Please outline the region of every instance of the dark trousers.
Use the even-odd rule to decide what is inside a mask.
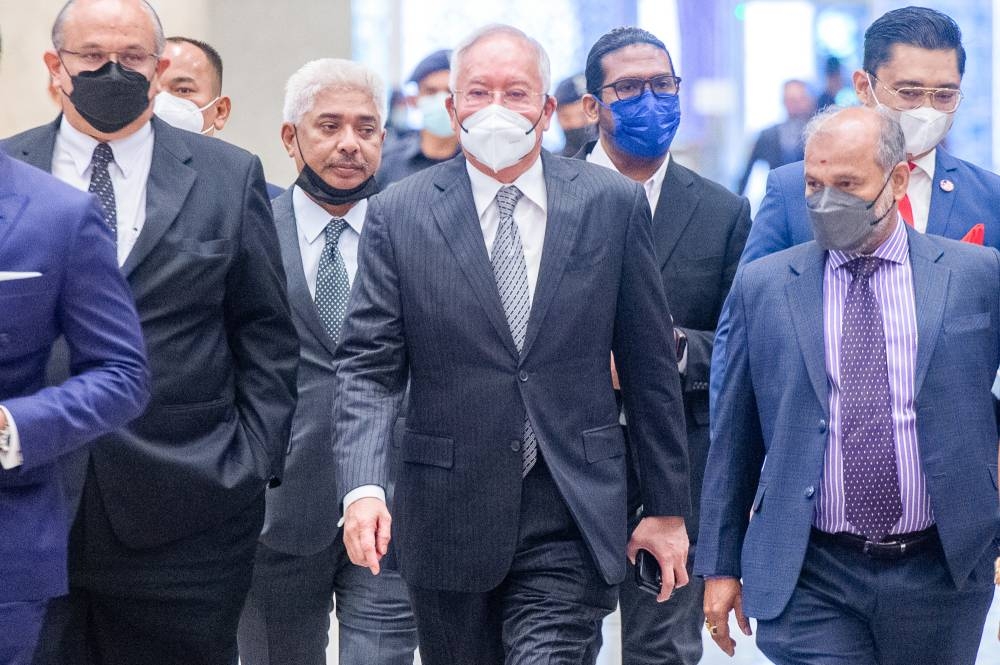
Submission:
[[[817,543],[814,538],[809,544],[799,581],[785,610],[774,620],[757,622],[757,646],[775,665],[974,665],[984,625],[993,595],[992,572],[988,561],[979,566],[961,590],[956,589],[949,576],[939,544],[897,560],[877,560],[836,544]]]
[[[47,601],[14,602],[0,602],[0,663],[7,665],[29,665],[32,661],[46,609]]]
[[[256,544],[264,516],[263,486],[260,496],[235,516],[214,528],[156,548],[133,550],[119,541],[112,530],[92,473],[89,469],[80,506],[70,537],[70,595],[52,601],[34,665],[227,665],[235,662],[237,621],[250,585]]]
[[[421,660],[424,665],[579,665],[604,617],[614,610],[617,598],[616,587],[604,582],[543,460],[539,461],[524,480],[518,543],[511,569],[498,588],[482,593],[445,592],[409,585],[417,623]]]
[[[240,657],[243,665],[325,665],[331,610],[336,607],[339,639],[338,665],[412,665],[417,645],[416,628],[407,591],[398,571],[383,567],[378,577],[350,562],[339,534],[334,543],[317,554],[300,556],[280,552],[259,543],[252,584],[240,621],[238,635]]]

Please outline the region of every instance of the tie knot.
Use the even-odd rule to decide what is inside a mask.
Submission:
[[[114,161],[114,156],[109,144],[101,142],[96,145],[93,153],[92,160],[93,165],[98,168],[106,168],[108,164]]]
[[[501,219],[512,217],[515,208],[519,200],[524,195],[516,186],[510,185],[501,188],[497,193],[496,197]]]
[[[333,217],[325,228],[325,241],[327,245],[335,245],[337,244],[342,233],[347,225],[346,221],[342,218],[337,217]]]
[[[877,271],[882,262],[881,258],[874,256],[863,256],[848,262],[845,266],[852,275],[852,277],[855,281],[859,280],[866,281]]]

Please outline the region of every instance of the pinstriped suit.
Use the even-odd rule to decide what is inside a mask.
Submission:
[[[649,515],[687,515],[690,504],[683,416],[668,310],[653,251],[648,205],[640,186],[604,168],[542,153],[548,211],[543,253],[523,350],[519,357],[501,303],[478,220],[464,158],[458,158],[403,180],[371,200],[359,258],[360,266],[338,355],[337,482],[341,495],[362,484],[385,484],[385,455],[398,405],[408,378],[411,386],[406,431],[402,439],[393,531],[404,578],[411,584],[442,591],[484,592],[499,586],[516,562],[520,530],[535,516],[523,514],[520,441],[526,412],[537,435],[542,459],[586,546],[587,557],[604,584],[617,584],[625,574],[626,514],[625,444],[618,421],[608,359],[614,349],[625,397],[633,450],[644,470],[642,496]]]

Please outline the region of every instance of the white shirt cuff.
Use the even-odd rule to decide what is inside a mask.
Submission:
[[[375,485],[364,485],[356,488],[347,493],[343,500],[343,509],[345,513],[348,507],[354,502],[363,498],[376,498],[385,503],[386,499],[385,491],[382,487]],[[342,527],[345,520],[343,515],[337,523],[337,527]]]
[[[996,377],[992,387],[992,394],[1000,401],[1000,369],[998,369]]]
[[[15,423],[9,411],[4,407],[0,405],[0,409],[4,414],[9,427],[10,437],[7,445],[4,449],[0,449],[0,465],[3,469],[8,470],[18,467],[23,463],[23,459],[18,431]]]

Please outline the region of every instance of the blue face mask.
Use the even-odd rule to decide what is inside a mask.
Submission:
[[[678,95],[658,96],[647,90],[633,99],[615,101],[608,106],[599,100],[600,104],[612,112],[615,122],[613,137],[615,144],[627,153],[640,158],[653,158],[662,156],[668,151],[678,128],[681,116]]]

